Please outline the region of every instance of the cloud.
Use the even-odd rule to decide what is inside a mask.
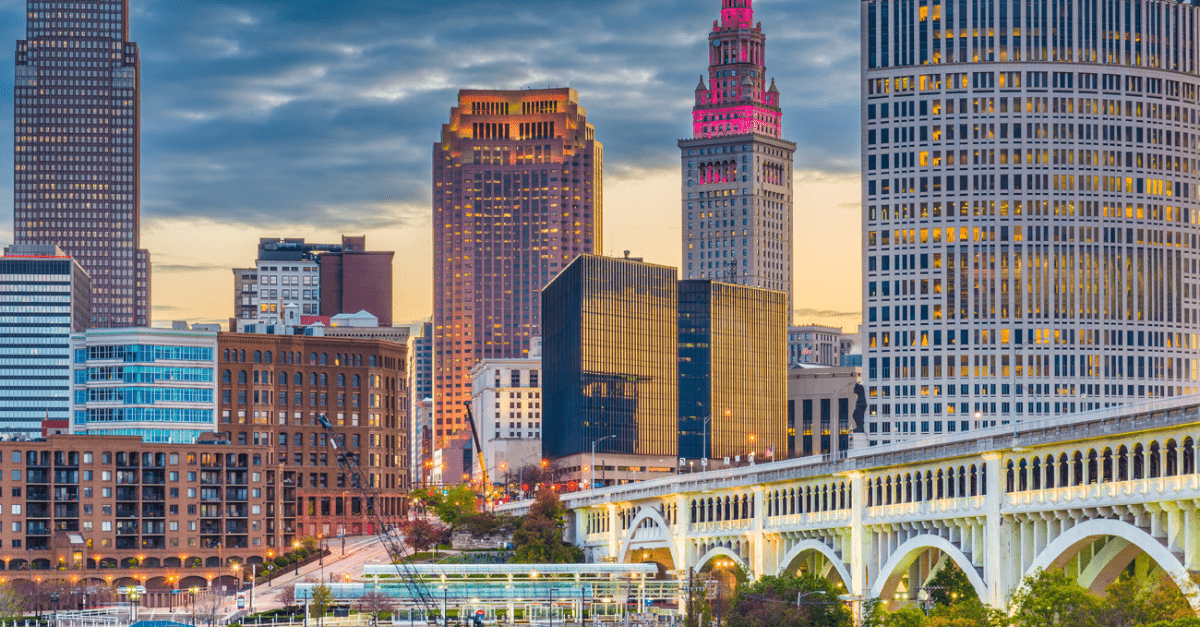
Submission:
[[[637,176],[641,171],[677,167],[677,139],[687,134],[692,85],[705,68],[706,35],[720,3],[670,0],[659,2],[562,3],[539,0],[510,5],[470,0],[441,3],[437,11],[411,0],[364,0],[348,3],[325,0],[213,0],[197,3],[136,0],[131,33],[143,52],[143,192],[146,217],[199,217],[253,225],[280,223],[417,224],[429,213],[430,152],[460,88],[574,87],[606,147],[606,166],[610,177]],[[801,143],[797,168],[844,173],[858,170],[858,7],[804,0],[800,2],[761,1],[758,16],[768,33],[768,66],[783,94],[788,135]],[[809,119],[830,121],[819,125],[802,124]]]
[[[849,312],[830,310],[826,310],[805,308],[794,309],[794,313],[798,316],[818,317],[827,318],[834,317],[838,318],[847,317],[861,317],[861,311]]]
[[[196,264],[169,264],[155,263],[152,269],[154,273],[171,273],[202,272],[220,270],[228,271],[229,267],[219,264],[200,263]]]
[[[434,4],[409,0],[207,0],[202,2],[131,0],[131,35],[142,53],[142,229],[199,219],[233,231],[302,236],[313,231],[363,231],[373,228],[427,229],[431,218],[431,152],[460,89],[572,86],[605,149],[606,184],[678,177],[678,139],[690,135],[689,114],[696,77],[706,71],[707,36],[720,7],[719,0],[613,0],[606,2],[451,0]],[[756,11],[768,36],[768,72],[781,91],[786,137],[797,142],[796,182],[842,182],[857,176],[859,165],[859,3],[810,0],[758,0]],[[0,0],[0,42],[24,39],[24,0]],[[188,259],[157,262],[164,251],[154,250],[156,272],[198,275],[218,270]],[[667,232],[679,227],[673,201],[645,217],[645,228]],[[11,179],[0,177],[0,240],[11,238]],[[12,71],[0,72],[0,119],[12,120]],[[12,146],[12,124],[0,124],[0,146]],[[0,149],[0,170],[12,171],[11,149]],[[664,247],[674,259],[676,243]]]

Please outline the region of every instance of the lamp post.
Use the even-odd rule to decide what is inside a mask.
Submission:
[[[591,442],[591,458],[589,490],[595,490],[595,452],[597,443],[602,442],[605,440],[616,437],[615,433],[598,439]]]
[[[192,619],[191,624],[195,626],[195,609],[196,597],[199,591],[198,586],[192,586],[190,589],[190,600]]]
[[[341,556],[345,557],[345,540],[348,530],[346,521],[349,503],[346,497],[348,493],[347,491],[342,491],[342,511],[341,540]]]
[[[132,604],[131,619],[131,624],[136,623],[137,621],[138,607],[140,596],[136,586],[130,587],[129,598]]]
[[[52,615],[51,626],[56,625],[57,613],[59,608],[59,604],[60,596],[58,592],[53,592],[50,596],[50,600],[54,607]]]
[[[300,565],[300,560],[297,558],[294,574],[297,578]],[[300,548],[300,542],[296,541],[293,546],[295,551]]]

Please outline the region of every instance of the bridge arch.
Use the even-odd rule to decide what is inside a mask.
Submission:
[[[685,566],[680,559],[671,533],[668,526],[660,512],[652,507],[642,507],[635,516],[622,538],[619,551],[616,556],[620,563],[629,563],[625,558],[635,543],[641,546],[649,547],[653,549],[668,549],[672,565],[662,564],[668,570],[674,570]],[[638,530],[645,521],[650,521],[653,525],[661,530],[662,539],[639,540],[636,538]]]
[[[727,557],[733,560],[742,572],[757,577],[743,558],[730,549],[725,547],[714,547],[697,559],[695,566],[696,571],[701,571],[708,562],[718,557]]]
[[[808,539],[796,543],[787,553],[781,561],[777,574],[781,576],[787,573],[791,568],[793,562],[802,555],[809,552],[816,552],[823,556],[832,566],[843,584],[845,590],[854,590],[850,576],[842,559],[826,544],[816,540]]]
[[[1200,588],[1193,582],[1187,569],[1174,554],[1158,540],[1140,528],[1120,520],[1100,519],[1081,522],[1063,533],[1046,547],[1034,560],[1022,577],[1022,587],[1025,578],[1042,570],[1062,568],[1078,555],[1080,550],[1101,539],[1111,538],[1079,573],[1078,578],[1080,584],[1094,592],[1102,593],[1139,554],[1144,554],[1156,563],[1175,584],[1187,599],[1193,610],[1200,611]]]
[[[931,549],[935,549],[941,552],[962,570],[974,588],[980,600],[986,603],[990,601],[989,589],[970,559],[954,544],[942,537],[930,535],[921,535],[910,539],[902,544],[893,552],[879,572],[878,576],[872,585],[868,597],[888,600],[893,598],[897,588],[908,568],[925,552]]]

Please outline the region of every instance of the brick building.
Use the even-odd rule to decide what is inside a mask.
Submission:
[[[0,528],[0,559],[6,572],[6,581],[67,579],[87,585],[145,585],[150,589],[235,584],[229,565],[261,563],[291,546],[292,538],[280,525],[280,470],[268,464],[269,446],[234,446],[213,434],[206,434],[195,444],[144,443],[138,436],[56,435],[40,441],[0,441],[0,488],[4,495],[4,523]]]
[[[362,339],[239,333],[223,333],[218,336],[219,405],[218,431],[226,434],[235,447],[267,447],[265,464],[278,469],[281,487],[274,503],[280,511],[281,537],[353,534],[368,532],[359,503],[327,445],[327,437],[316,418],[324,413],[343,435],[349,448],[358,451],[370,484],[384,490],[384,511],[400,513],[408,486],[406,345],[393,342]]]

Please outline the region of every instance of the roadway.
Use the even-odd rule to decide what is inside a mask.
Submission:
[[[255,613],[279,608],[284,605],[278,598],[283,588],[294,583],[328,581],[332,577],[337,581],[345,581],[348,573],[353,581],[359,579],[365,564],[390,564],[391,560],[384,546],[377,536],[347,537],[344,551],[340,539],[326,540],[326,546],[331,552],[324,559],[301,567],[297,575],[295,567],[289,567],[284,574],[267,583],[262,583],[253,587],[253,609]],[[173,620],[187,624],[191,618],[191,607],[184,606],[173,610],[165,608],[140,608],[138,613],[141,620]],[[237,595],[230,594],[222,603],[220,613],[228,619],[239,613],[237,606]],[[251,592],[248,588],[238,594],[246,597],[247,607],[240,613],[249,613]]]

